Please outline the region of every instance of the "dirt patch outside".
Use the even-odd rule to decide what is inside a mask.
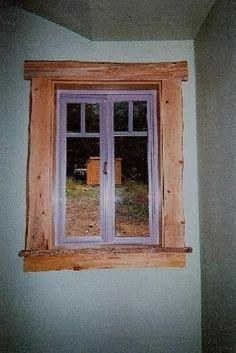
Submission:
[[[72,180],[72,179],[67,181],[66,222],[66,232],[67,236],[95,236],[100,234],[99,194],[100,190],[99,186],[89,186]],[[121,185],[116,188],[116,236],[148,236],[149,231],[148,222],[148,192],[146,184],[134,182]]]

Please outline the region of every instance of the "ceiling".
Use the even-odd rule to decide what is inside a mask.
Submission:
[[[73,31],[91,40],[165,40],[192,39],[196,36],[214,1],[215,0],[48,0],[44,1],[26,0],[12,0],[14,4],[38,15],[48,19]]]

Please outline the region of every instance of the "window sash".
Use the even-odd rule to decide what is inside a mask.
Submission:
[[[56,210],[55,225],[56,244],[77,244],[82,243],[119,244],[136,243],[134,244],[153,243],[157,244],[159,240],[159,192],[158,169],[158,149],[156,101],[156,91],[149,90],[145,91],[73,91],[57,90],[57,127],[58,125],[57,140],[56,175],[56,187],[58,198],[58,205]],[[65,194],[66,162],[66,141],[67,137],[100,137],[100,224],[101,236],[79,236],[69,237],[64,234],[65,226],[66,199]],[[149,236],[115,236],[115,195],[114,140],[116,136],[148,136],[148,173],[149,195]],[[67,113],[66,108],[67,103],[91,104],[96,103],[100,104],[100,133],[86,133],[84,129],[83,114],[81,117],[81,133],[66,132],[66,117]],[[148,132],[138,131],[133,131],[132,127],[133,111],[130,116],[130,112],[133,107],[132,101],[147,101],[147,117],[148,122],[147,126]],[[125,101],[129,102],[129,118],[128,131],[114,131],[114,125],[113,108],[114,102],[120,102]],[[103,175],[103,163],[108,160],[108,172],[106,176]]]

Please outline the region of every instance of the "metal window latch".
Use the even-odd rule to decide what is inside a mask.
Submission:
[[[107,175],[107,161],[105,161],[103,165],[103,174],[106,175]]]

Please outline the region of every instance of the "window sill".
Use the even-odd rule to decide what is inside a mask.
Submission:
[[[139,245],[135,246],[125,245],[107,245],[105,246],[99,246],[75,248],[55,248],[50,250],[36,251],[23,250],[19,252],[19,256],[24,257],[24,272],[31,272],[55,270],[73,270],[94,269],[117,268],[136,268],[159,267],[186,267],[186,253],[191,253],[193,249],[189,247],[175,248],[166,248],[155,245]]]

